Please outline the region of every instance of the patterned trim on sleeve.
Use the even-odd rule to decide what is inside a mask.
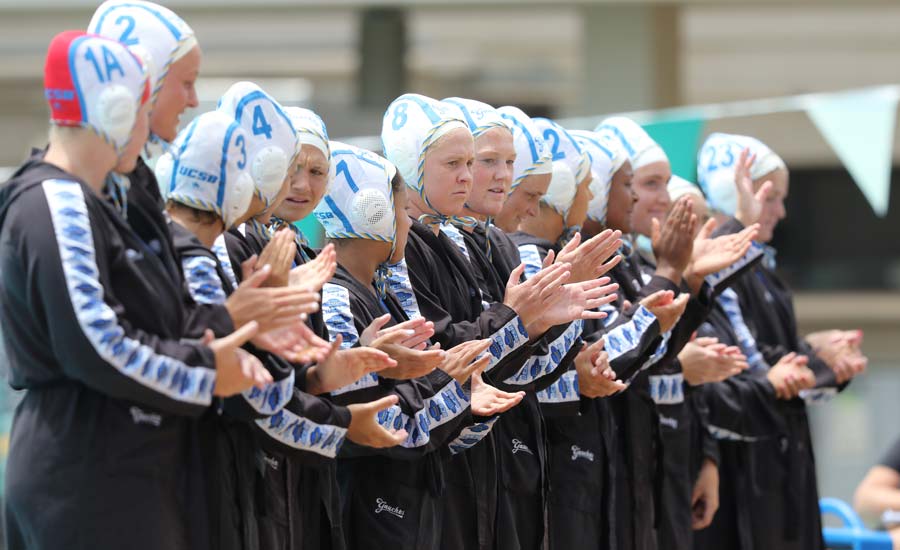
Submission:
[[[46,180],[42,185],[50,212],[68,292],[75,315],[82,331],[98,355],[123,375],[150,389],[177,401],[208,406],[212,400],[216,376],[215,370],[203,367],[191,367],[173,358],[157,354],[153,349],[127,336],[112,308],[104,300],[104,289],[99,279],[93,235],[84,195],[80,183],[61,180]]]
[[[339,334],[342,338],[341,349],[347,349],[356,345],[359,340],[359,335],[355,325],[350,305],[349,292],[345,287],[331,283],[325,283],[322,292],[322,313],[332,342]],[[377,373],[368,373],[358,380],[346,386],[330,392],[334,396],[373,387],[378,387],[379,379]]]

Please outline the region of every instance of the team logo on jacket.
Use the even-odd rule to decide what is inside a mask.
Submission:
[[[594,463],[594,453],[588,450],[582,450],[578,445],[571,445],[572,456],[571,460],[574,461],[581,459],[587,460]]]
[[[378,514],[385,512],[395,516],[398,518],[403,519],[405,515],[405,510],[404,510],[398,506],[392,506],[388,504],[385,500],[380,497],[376,499],[376,504],[375,513]]]
[[[277,458],[268,455],[263,452],[261,457],[264,463],[270,468],[275,471],[279,470],[279,462]]]
[[[660,425],[665,426],[672,429],[678,429],[679,423],[676,418],[668,417],[664,416],[660,414],[659,417],[659,421]]]
[[[135,424],[148,424],[157,427],[161,425],[162,418],[160,414],[146,412],[135,406],[131,406],[129,411]]]
[[[516,454],[519,452],[524,452],[533,455],[533,453],[529,447],[519,439],[512,439],[512,453]]]

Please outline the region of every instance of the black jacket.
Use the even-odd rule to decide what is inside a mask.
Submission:
[[[344,547],[335,456],[344,442],[344,435],[351,419],[350,411],[322,396],[306,394],[306,372],[311,365],[293,365],[295,369],[295,389],[291,400],[279,413],[255,423],[266,433],[261,439],[262,451],[258,465],[259,484],[264,488],[266,506],[258,511],[260,548],[319,549],[339,549]],[[236,283],[241,281],[241,264],[253,255],[260,254],[268,241],[268,234],[256,234],[248,225],[225,233],[213,246],[213,252]],[[328,332],[320,311],[308,317],[307,323],[320,338],[328,339]],[[297,266],[304,262],[304,256],[298,249],[294,262]],[[306,258],[315,258],[314,250],[306,250]]]
[[[12,387],[28,390],[14,420],[7,473],[7,540],[9,548],[95,548],[99,547],[188,548],[188,526],[204,521],[189,505],[188,446],[192,416],[200,415],[212,404],[215,376],[213,352],[205,346],[180,341],[186,330],[186,316],[179,298],[183,289],[173,281],[166,265],[126,224],[112,206],[75,177],[33,158],[0,191],[0,256],[2,275],[2,319]]]
[[[346,538],[349,548],[372,548],[391,547],[428,550],[439,546],[440,498],[444,490],[442,453],[446,453],[448,444],[459,436],[463,427],[472,424],[468,392],[443,371],[436,370],[424,377],[404,381],[385,379],[373,373],[351,387],[338,391],[335,397],[348,402],[363,402],[392,394],[399,396],[399,403],[381,414],[379,421],[390,429],[405,428],[408,434],[407,440],[397,447],[375,450],[347,444],[339,461]],[[359,334],[376,318],[386,313],[392,315],[387,327],[406,321],[407,317],[396,298],[390,291],[380,299],[372,285],[363,285],[339,265],[335,277],[323,289],[323,313],[331,334],[343,334],[345,347],[358,345]]]

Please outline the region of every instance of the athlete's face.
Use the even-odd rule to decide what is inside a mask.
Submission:
[[[529,217],[537,216],[540,210],[540,200],[547,192],[552,176],[551,174],[533,174],[524,178],[508,197],[500,213],[495,219],[495,223],[503,230],[509,232],[516,231],[522,220]]]
[[[576,193],[566,218],[566,227],[581,227],[584,223],[587,215],[588,205],[593,198],[593,194],[589,186],[593,180],[592,172],[589,170],[587,175],[578,185],[576,189]]]
[[[516,157],[516,153],[512,134],[505,128],[492,128],[479,136],[475,142],[475,160],[472,171],[473,175],[473,184],[471,193],[467,202],[469,209],[483,216],[494,217],[498,215],[505,202],[511,186],[513,175],[513,167]]]
[[[754,181],[754,189],[758,190],[765,181],[772,181],[773,186],[763,204],[762,210],[759,221],[760,227],[757,240],[761,242],[769,242],[773,237],[775,228],[780,221],[786,218],[786,211],[784,203],[789,191],[789,175],[786,169],[778,169]]]
[[[119,157],[114,171],[121,174],[126,174],[132,172],[135,168],[137,160],[147,140],[149,133],[149,118],[150,106],[148,101],[139,110],[128,142]]]
[[[195,108],[199,106],[195,85],[199,72],[201,56],[200,46],[196,46],[181,58],[170,66],[169,70],[164,79],[152,110],[150,126],[152,132],[167,142],[171,142],[175,139],[180,121],[180,117],[187,108]]]
[[[393,254],[390,259],[390,263],[396,263],[403,259],[406,245],[411,224],[411,220],[409,216],[407,188],[405,184],[402,184],[393,191],[394,206],[396,221],[396,229],[395,244]]]
[[[471,170],[474,159],[474,146],[472,136],[467,128],[457,128],[442,137],[430,148],[425,157],[423,171],[423,182],[425,193],[432,207],[440,214],[447,216],[459,215],[468,199],[472,186],[472,175]],[[431,212],[432,208],[420,203],[419,208],[426,213]]]
[[[610,186],[610,192],[607,207],[606,224],[610,229],[619,230],[626,234],[632,232],[632,225],[631,221],[633,210],[638,198],[633,189],[633,174],[630,162],[626,161],[614,174]]]
[[[289,222],[295,222],[308,216],[323,198],[328,182],[329,164],[323,152],[318,148],[309,144],[303,144],[295,162],[289,176],[289,183],[284,201],[275,210],[276,216]]]
[[[634,170],[633,187],[638,196],[638,200],[634,207],[632,218],[632,232],[649,236],[652,231],[652,219],[656,218],[662,223],[665,219],[670,206],[670,202],[667,186],[668,182],[671,177],[671,169],[668,161],[658,161]]]

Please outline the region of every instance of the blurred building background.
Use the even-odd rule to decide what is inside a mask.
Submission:
[[[533,115],[571,117],[900,83],[900,4],[884,1],[676,1],[657,3],[638,1],[437,0],[407,1],[370,0],[173,0],[165,3],[191,23],[205,52],[199,89],[206,110],[232,81],[254,79],[285,103],[309,106],[322,115],[333,138],[378,134],[385,106],[401,92],[414,91],[435,97],[464,96],[498,105],[517,104]],[[796,287],[798,313],[805,330],[836,327],[864,329],[872,371],[833,402],[816,408],[814,421],[823,494],[848,498],[864,471],[900,432],[894,420],[900,416],[900,235],[900,177],[888,217],[877,218],[828,145],[802,112],[713,121],[705,129],[749,134],[761,139],[782,155],[792,170],[789,217],[776,234],[780,265]],[[42,96],[42,66],[47,42],[59,30],[85,27],[97,3],[83,0],[0,1],[0,166],[13,167],[25,157],[29,148],[45,142],[47,113]],[[894,144],[894,159],[900,159],[900,143]]]

